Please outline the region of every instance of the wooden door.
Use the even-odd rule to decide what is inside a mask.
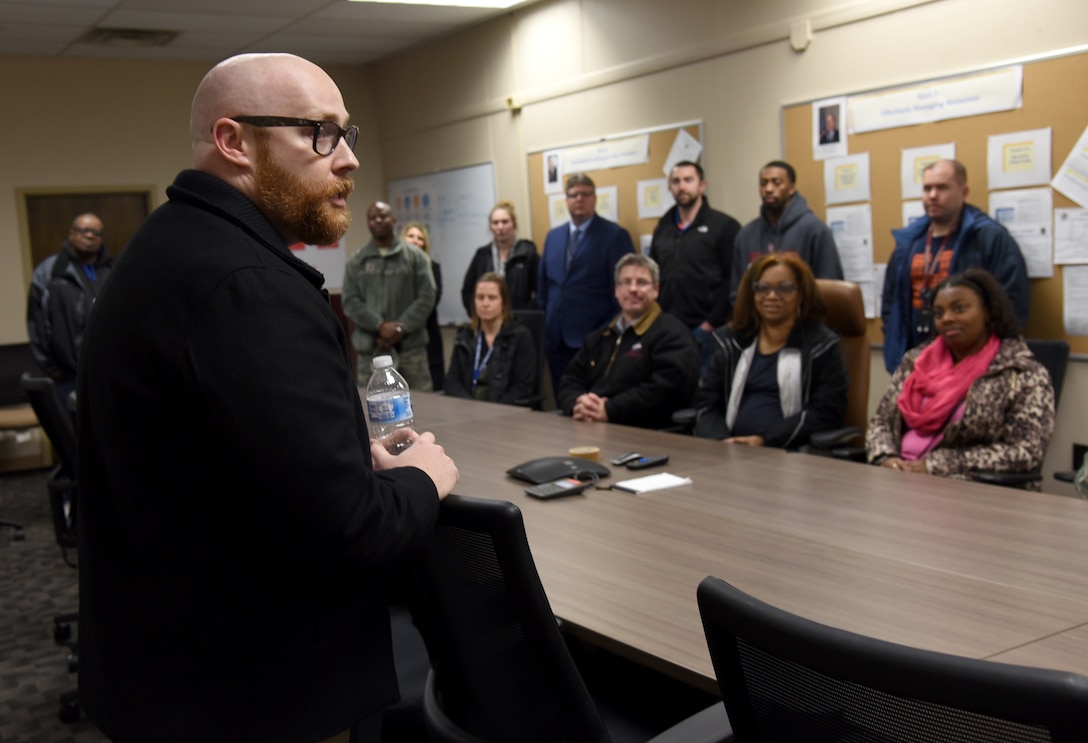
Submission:
[[[149,214],[152,207],[151,189],[132,189],[123,191],[24,193],[30,251],[30,259],[26,278],[29,282],[30,273],[42,260],[56,253],[67,238],[70,227],[76,216],[91,211],[102,219],[104,230],[103,243],[111,256],[116,258]]]

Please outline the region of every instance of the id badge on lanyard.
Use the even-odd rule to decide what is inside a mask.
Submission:
[[[472,381],[472,388],[475,392],[482,370],[487,364],[491,356],[494,349],[494,343],[489,347],[481,362],[481,358],[483,335],[482,329],[477,332],[477,339]]]
[[[939,264],[941,254],[946,247],[954,231],[954,230],[946,235],[937,250],[931,257],[932,245],[932,234],[927,230],[923,267],[923,273],[920,297],[922,305],[917,314],[917,321],[914,333],[920,338],[927,338],[931,335],[933,328],[933,314],[931,306],[933,290],[930,284]]]

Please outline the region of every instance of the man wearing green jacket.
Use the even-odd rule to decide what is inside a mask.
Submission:
[[[395,220],[390,205],[379,201],[367,208],[367,223],[373,239],[347,261],[341,298],[344,313],[356,325],[351,338],[357,355],[357,382],[365,385],[373,371],[372,360],[375,356],[392,355],[397,368],[412,389],[426,391],[433,389],[427,358],[428,335],[426,329],[427,318],[436,303],[436,289],[428,258],[422,250],[397,238],[394,231]]]

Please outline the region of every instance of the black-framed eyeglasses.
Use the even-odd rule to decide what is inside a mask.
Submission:
[[[762,296],[768,295],[772,290],[780,297],[787,297],[791,295],[796,291],[798,287],[796,283],[788,281],[784,281],[777,284],[772,284],[760,281],[757,281],[752,284],[752,288],[755,294]]]
[[[71,231],[79,234],[85,237],[101,237],[103,233],[99,229],[87,227],[82,228],[78,227],[72,227]]]
[[[331,155],[342,137],[350,149],[354,150],[359,132],[358,126],[352,125],[345,129],[331,121],[319,121],[299,118],[275,116],[238,116],[230,117],[233,121],[258,127],[310,127],[313,131],[313,148],[316,154],[323,156]]]

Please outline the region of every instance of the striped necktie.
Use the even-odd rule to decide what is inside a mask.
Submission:
[[[576,228],[570,231],[566,248],[566,267],[569,268],[576,251],[582,232],[580,228]]]

